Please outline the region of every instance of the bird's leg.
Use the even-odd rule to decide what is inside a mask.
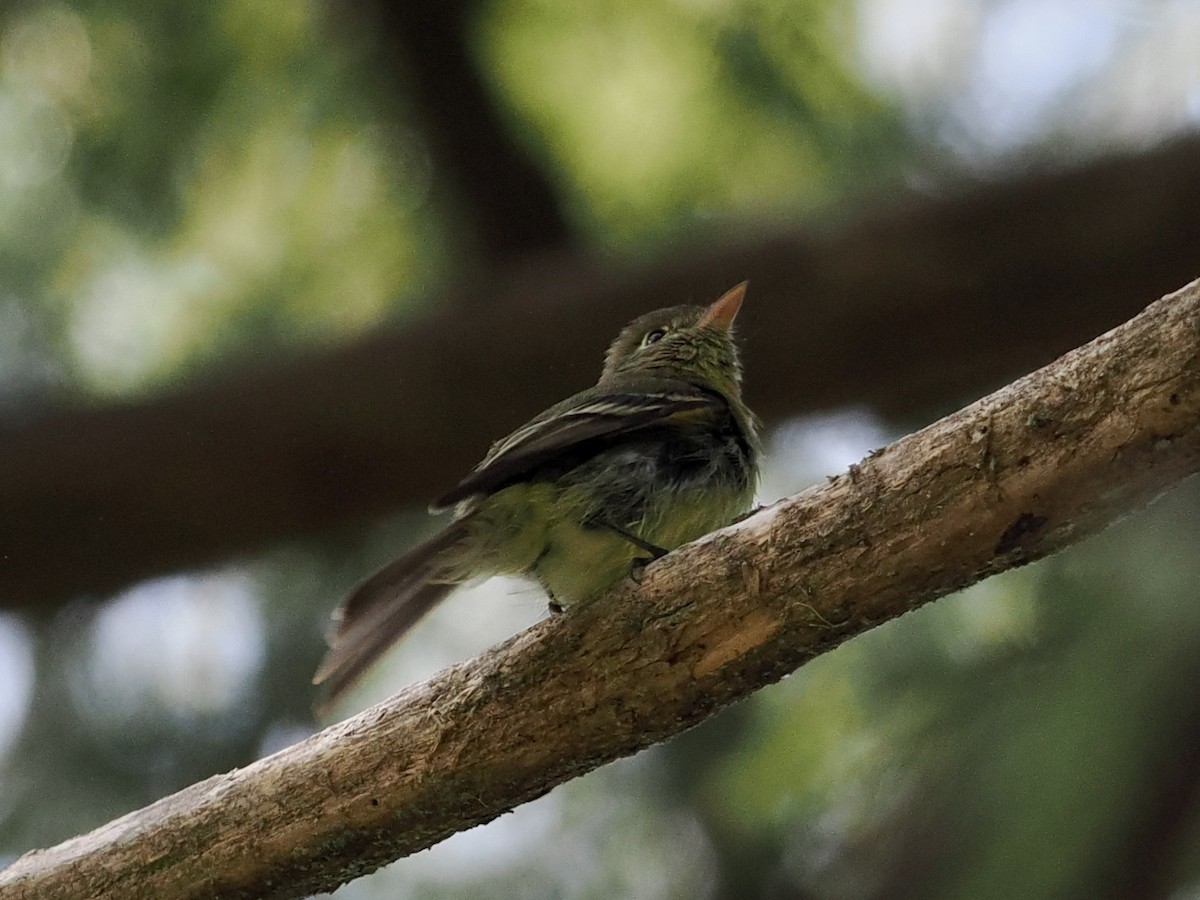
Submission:
[[[651,562],[667,555],[669,551],[645,540],[625,529],[606,521],[601,524],[646,553],[650,554],[650,559],[646,562]]]
[[[738,516],[728,524],[734,524],[739,523],[761,511],[767,507],[762,504],[758,504],[752,509]]]
[[[666,555],[670,551],[646,541],[633,533],[610,522],[602,522],[601,524],[650,556],[644,557],[635,557],[630,564],[630,578],[636,583],[641,583],[646,568],[649,564]]]
[[[564,611],[564,607],[557,599],[547,586],[543,584],[542,586],[545,591],[548,598],[548,612],[552,615],[559,615]]]

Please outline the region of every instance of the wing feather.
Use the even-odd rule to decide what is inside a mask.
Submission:
[[[492,493],[521,479],[544,464],[594,445],[596,452],[624,436],[671,421],[700,420],[727,411],[727,403],[719,393],[684,383],[671,382],[671,389],[631,393],[596,394],[585,392],[548,411],[496,444],[477,468],[454,488],[436,501],[431,510],[444,509],[472,496]]]

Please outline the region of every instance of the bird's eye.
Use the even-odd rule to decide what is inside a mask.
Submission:
[[[658,328],[649,332],[643,337],[642,346],[645,347],[655,343],[662,339],[666,334],[666,330],[662,328]]]

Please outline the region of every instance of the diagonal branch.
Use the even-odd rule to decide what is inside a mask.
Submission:
[[[1081,349],[879,452],[842,475],[671,554],[649,568],[642,586],[622,585],[603,602],[541,623],[474,660],[454,667],[345,722],[240,771],[219,775],[57,847],[28,854],[0,874],[0,896],[40,897],[294,897],[325,890],[499,815],[573,777],[672,736],[864,630],[987,576],[1042,557],[1095,532],[1200,468],[1200,282],[1194,283]]]

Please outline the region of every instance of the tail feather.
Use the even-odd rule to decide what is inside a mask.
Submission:
[[[313,683],[326,685],[325,697],[318,707],[318,713],[326,710],[373,663],[449,593],[453,586],[446,553],[463,539],[467,532],[467,519],[460,519],[365,580],[346,597],[335,611],[329,641],[330,648],[313,678]]]

